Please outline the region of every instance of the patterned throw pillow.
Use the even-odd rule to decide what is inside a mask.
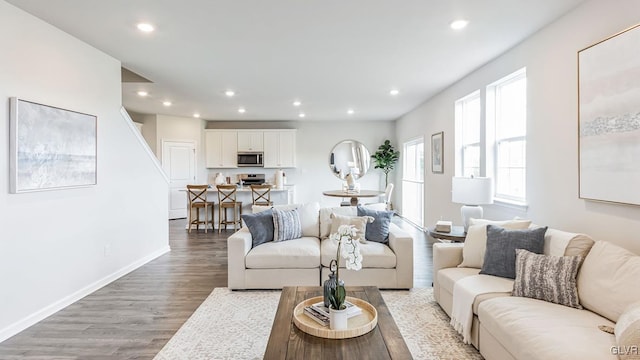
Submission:
[[[536,254],[523,249],[516,249],[516,275],[512,295],[515,296],[532,298],[580,309],[583,309],[579,302],[576,279],[581,260],[581,256],[556,256]]]
[[[487,225],[487,246],[483,265],[479,274],[485,274],[514,279],[515,277],[515,271],[516,249],[524,249],[539,254],[543,253],[544,247],[544,238],[547,227],[523,230],[509,230],[493,225]]]
[[[297,209],[289,210],[279,210],[275,208],[273,210],[274,242],[296,239],[302,237],[302,228],[300,218]]]

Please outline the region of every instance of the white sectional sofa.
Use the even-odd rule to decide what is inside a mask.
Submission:
[[[357,216],[357,207],[320,208],[318,203],[303,204],[275,206],[280,209],[298,209],[302,228],[302,237],[285,241],[269,242],[253,247],[251,231],[245,226],[227,239],[228,251],[228,288],[233,289],[279,289],[285,286],[319,286],[328,278],[330,261],[336,256],[336,243],[328,238],[331,227],[331,213],[346,216]],[[363,256],[363,268],[358,271],[344,269],[344,260],[341,261],[340,277],[347,286],[375,286],[388,289],[395,288],[407,289],[413,287],[413,238],[391,222],[389,229],[388,244],[368,241],[359,247]],[[255,207],[254,212],[264,210],[264,208]]]
[[[611,359],[639,359],[640,331],[640,257],[611,243],[603,241],[594,242],[586,235],[570,233],[548,228],[544,238],[544,254],[557,256],[585,254],[577,275],[576,285],[581,309],[527,297],[511,296],[511,292],[489,291],[475,297],[472,307],[473,316],[470,341],[487,360],[529,359],[592,359],[596,360]],[[446,313],[451,317],[454,306],[454,285],[465,278],[477,275],[481,267],[458,267],[464,261],[473,263],[473,257],[480,254],[467,253],[463,260],[464,243],[435,243],[433,249],[434,296]],[[489,283],[496,280],[493,275],[481,275],[468,280]],[[615,327],[615,335],[601,330],[599,326]],[[513,279],[499,278],[509,285],[515,283]],[[477,251],[477,241],[466,249]],[[549,277],[555,274],[542,274]],[[519,281],[517,274],[515,281]]]

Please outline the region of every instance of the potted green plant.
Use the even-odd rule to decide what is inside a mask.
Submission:
[[[395,163],[399,160],[400,152],[395,150],[388,139],[383,142],[383,144],[379,146],[377,151],[371,156],[374,160],[376,169],[381,169],[385,174],[385,188],[388,184],[388,176],[389,172],[393,170]]]

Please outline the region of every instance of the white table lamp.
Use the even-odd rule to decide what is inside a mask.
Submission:
[[[464,204],[461,208],[461,212],[465,233],[467,232],[469,225],[470,218],[483,218],[483,210],[480,205],[493,203],[493,184],[490,178],[482,177],[452,177],[452,202],[457,203]]]

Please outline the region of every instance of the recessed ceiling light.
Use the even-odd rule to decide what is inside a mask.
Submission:
[[[395,89],[391,89],[393,90],[390,90],[389,94],[393,96],[395,96],[399,94],[399,90]]]
[[[138,25],[137,23],[137,28],[141,31],[147,33],[153,32],[155,29],[153,25],[148,23],[139,23]]]
[[[143,90],[141,90],[137,92],[138,95],[142,97],[144,97],[148,96],[148,92]]]
[[[163,101],[163,105],[166,107],[168,107],[172,105],[172,102],[170,101]]]
[[[298,107],[301,105],[301,102],[297,100],[293,102],[293,106]]]
[[[232,97],[236,94],[235,93],[233,90],[226,90],[225,93],[226,96],[228,97]]]
[[[299,115],[297,115],[301,118],[304,118],[306,116],[305,113],[299,113]]]
[[[193,116],[195,118],[200,118],[200,114],[198,113],[194,113]]]
[[[452,22],[451,21],[450,27],[455,30],[459,30],[464,28],[468,25],[469,21],[468,20],[460,19]]]
[[[238,112],[241,113],[245,113],[246,111],[246,109],[242,107],[238,109]]]
[[[354,114],[354,110],[353,109],[349,109],[348,108],[347,113],[350,115]]]

